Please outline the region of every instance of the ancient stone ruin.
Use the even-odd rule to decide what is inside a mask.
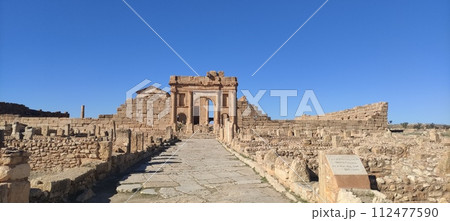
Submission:
[[[388,125],[387,114],[388,104],[383,102],[361,106],[320,116],[302,116],[292,120],[273,120],[247,101],[245,97],[237,98],[237,77],[226,77],[223,72],[209,71],[206,76],[171,76],[169,81],[170,91],[151,86],[137,91],[135,98],[130,98],[117,108],[117,114],[101,115],[97,118],[85,118],[85,106],[81,107],[80,118],[69,118],[68,114],[33,111],[23,106],[1,103],[0,114],[0,202],[85,202],[96,194],[91,190],[95,184],[109,177],[122,173],[142,160],[151,158],[179,140],[188,140],[192,138],[216,138],[228,150],[251,167],[268,181],[276,189],[292,199],[311,202],[448,202],[450,198],[449,176],[450,172],[449,129],[415,129],[395,130]]]

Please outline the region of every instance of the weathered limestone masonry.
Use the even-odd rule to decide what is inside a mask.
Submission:
[[[29,202],[30,184],[28,180],[28,176],[30,175],[30,167],[27,162],[29,154],[23,151],[15,149],[10,148],[6,149],[2,148],[0,151],[0,203],[24,203]]]
[[[354,107],[354,108],[342,111],[325,114],[324,116],[312,116],[304,115],[296,118],[295,120],[304,122],[308,123],[312,120],[319,124],[324,121],[327,121],[327,124],[322,126],[339,126],[344,129],[359,129],[371,131],[374,130],[383,130],[387,128],[387,118],[388,104],[385,102],[381,102],[362,106]],[[343,123],[339,123],[340,120]]]
[[[203,127],[208,127],[210,120],[214,121],[214,131],[217,135],[219,130],[224,124],[225,120],[229,120],[234,126],[237,122],[236,115],[236,103],[237,101],[236,94],[238,83],[236,77],[225,77],[223,71],[209,71],[205,77],[177,76],[171,76],[169,83],[171,87],[171,125],[177,129],[179,124],[186,133],[191,133]],[[213,119],[209,119],[208,112],[208,101],[212,102],[214,110],[214,115]]]
[[[71,138],[63,137],[48,137],[35,135],[33,139],[25,140],[7,139],[5,142],[6,146],[19,148],[31,154],[29,162],[32,169],[35,170],[52,170],[78,167],[84,163],[94,160],[106,160],[112,153],[104,143],[109,141],[100,141],[94,137],[85,138],[81,137],[75,137]]]
[[[130,127],[133,127],[137,129],[135,125],[138,121],[140,130],[151,129],[164,131],[168,125],[170,127],[170,95],[163,90],[152,86],[136,91],[136,98],[132,99],[129,99],[117,109],[117,114],[113,116],[113,119],[117,119],[117,125],[121,125],[118,127],[126,129]],[[131,121],[120,121],[120,119],[125,120],[133,120]]]
[[[272,120],[266,115],[262,115],[260,111],[256,109],[253,105],[248,104],[244,96],[238,101],[238,125],[246,129],[252,128],[257,129],[261,128],[262,132],[291,135],[289,136],[295,136],[297,132],[305,130],[315,130],[322,127],[334,130],[344,130],[360,132],[362,133],[367,131],[382,130],[387,129],[387,113],[388,103],[382,102],[358,107],[348,110],[326,114],[323,116],[309,116],[305,115],[297,118],[294,120]]]

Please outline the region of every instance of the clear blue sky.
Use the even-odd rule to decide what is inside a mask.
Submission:
[[[389,120],[396,122],[450,123],[450,2],[446,0],[330,0],[254,77],[250,75],[325,1],[319,0],[275,1],[228,1],[210,0],[198,1],[128,0],[129,4],[202,76],[209,70],[224,70],[226,75],[238,76],[239,89],[248,89],[254,94],[260,89],[297,89],[301,96],[307,88],[314,91],[325,112],[331,112],[380,101],[389,101]],[[95,117],[99,114],[115,113],[117,107],[125,101],[125,92],[146,78],[167,86],[170,75],[195,75],[192,71],[128,8],[121,0],[83,0],[71,1],[49,0],[0,0],[0,101],[21,103],[35,109],[68,111],[74,117],[79,117],[80,105],[85,104],[88,117]],[[279,118],[278,97],[270,97],[268,91],[259,103],[272,118]],[[288,118],[293,118],[301,97],[289,98]]]

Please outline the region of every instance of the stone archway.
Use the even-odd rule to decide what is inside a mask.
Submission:
[[[177,115],[177,122],[182,124],[185,125],[187,121],[187,118],[185,114],[184,113],[180,113],[178,114]]]
[[[210,117],[208,112],[212,112],[208,106],[208,99],[213,103],[213,112],[214,132],[218,133],[220,128],[224,124],[220,113],[227,113],[232,124],[236,124],[236,115],[237,101],[236,97],[237,83],[237,77],[225,77],[223,72],[209,71],[205,77],[179,76],[172,76],[168,84],[171,86],[172,124],[176,125],[178,113],[182,112],[186,114],[186,126],[187,132],[194,132],[194,125],[208,126],[210,121]]]

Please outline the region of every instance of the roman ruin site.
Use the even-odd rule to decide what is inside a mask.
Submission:
[[[246,97],[237,97],[238,81],[236,77],[226,76],[223,71],[210,71],[204,76],[171,76],[169,80],[170,92],[151,86],[137,90],[135,98],[126,99],[114,115],[101,115],[96,118],[85,118],[85,112],[89,107],[82,106],[79,118],[69,117],[68,113],[32,110],[22,105],[0,102],[0,202],[328,202],[427,202],[446,203],[450,201],[450,132],[448,128],[440,127],[426,128],[422,126],[388,124],[388,102],[369,104],[319,116],[304,115],[291,120],[273,120],[247,101]],[[209,110],[210,101],[214,110]],[[207,114],[213,111],[213,117]]]

